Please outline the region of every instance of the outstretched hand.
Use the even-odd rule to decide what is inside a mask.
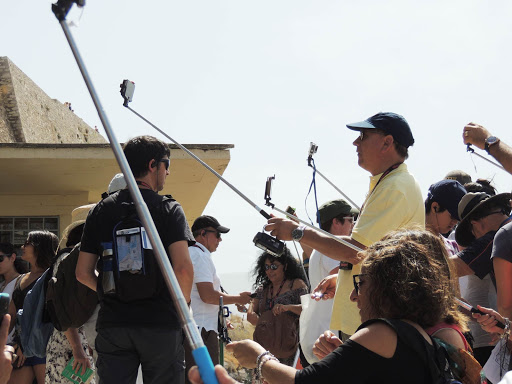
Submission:
[[[241,384],[230,377],[228,373],[225,368],[220,365],[216,365],[214,369],[215,369],[215,373],[219,384]],[[204,384],[200,376],[199,370],[197,366],[193,366],[188,373],[188,378],[192,384]]]
[[[504,318],[496,311],[492,309],[488,308],[482,307],[478,305],[477,308],[481,311],[485,313],[485,316],[477,313],[473,313],[472,315],[483,329],[487,332],[492,333],[497,333],[501,334],[505,331],[497,326],[498,322],[505,323]]]
[[[321,281],[314,289],[311,295],[311,298],[317,301],[321,299],[325,300],[334,298],[336,290],[337,278],[338,274],[334,274],[328,276]]]
[[[298,223],[289,219],[273,217],[267,221],[268,223],[265,227],[265,231],[269,231],[271,235],[276,237],[277,239],[287,241],[292,240],[292,231],[298,227]]]
[[[463,140],[464,144],[471,144],[483,150],[485,147],[485,140],[491,135],[489,131],[482,126],[478,124],[471,122],[466,125],[463,130]]]

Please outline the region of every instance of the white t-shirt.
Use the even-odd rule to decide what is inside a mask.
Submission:
[[[220,280],[216,273],[216,269],[212,259],[211,254],[202,244],[196,242],[194,246],[189,246],[189,252],[194,268],[194,277],[191,295],[191,305],[194,319],[199,329],[203,328],[207,331],[213,330],[218,333],[218,317],[219,305],[207,304],[201,300],[197,287],[197,283],[209,282],[213,284],[213,289],[220,292]]]
[[[320,360],[312,352],[313,345],[316,340],[325,330],[329,329],[333,304],[333,300],[324,300],[316,301],[310,298],[310,294],[301,296],[301,302],[303,306],[303,310],[300,317],[300,343],[306,360],[311,364]],[[330,258],[314,249],[309,260],[309,277],[312,290],[317,286],[319,282],[327,276],[331,270],[339,266],[339,261]]]
[[[321,280],[328,276],[329,272],[335,268],[339,266],[340,262],[324,255],[316,250],[313,250],[309,260],[309,277],[312,290],[319,284]]]

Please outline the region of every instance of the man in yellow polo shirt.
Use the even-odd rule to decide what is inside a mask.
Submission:
[[[388,112],[381,112],[364,121],[346,125],[349,129],[360,132],[353,144],[357,147],[358,162],[359,166],[371,173],[369,190],[354,228],[350,237],[346,236],[342,238],[359,248],[364,249],[380,239],[388,232],[406,227],[424,227],[425,215],[422,195],[418,184],[404,163],[408,156],[408,147],[413,145],[414,139],[407,121],[400,115]],[[287,219],[273,218],[268,221],[266,229],[279,239],[298,241],[334,259],[341,261],[339,275],[333,275],[320,285],[325,299],[334,297],[334,286],[336,290],[330,329],[338,329],[347,335],[352,335],[360,324],[357,306],[348,299],[353,286],[352,276],[360,271],[360,260],[356,251],[319,232]]]

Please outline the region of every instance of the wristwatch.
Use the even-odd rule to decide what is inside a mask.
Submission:
[[[296,228],[292,231],[292,239],[297,242],[300,242],[303,237],[305,228],[305,226],[303,225]]]
[[[489,136],[489,137],[485,139],[485,146],[484,148],[489,155],[490,153],[490,147],[498,143],[499,143],[500,139],[494,136]]]

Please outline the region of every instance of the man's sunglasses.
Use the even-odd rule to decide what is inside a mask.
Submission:
[[[219,231],[213,230],[204,230],[204,232],[213,233],[215,233],[218,240],[221,236],[221,233]]]
[[[158,161],[161,162],[165,164],[166,171],[167,170],[168,170],[170,166],[170,159],[162,159]]]
[[[276,270],[280,267],[279,266],[275,264],[271,264],[269,265],[265,265],[265,271],[272,270]]]
[[[7,258],[11,255],[4,254],[0,254],[0,262],[3,262],[5,258]]]

